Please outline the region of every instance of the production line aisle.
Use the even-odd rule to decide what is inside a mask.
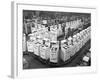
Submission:
[[[34,55],[30,55],[32,54],[30,53],[28,54],[30,54],[28,57],[27,55],[28,59],[30,59],[31,60],[29,64],[30,65],[28,69],[39,68],[49,68],[53,67],[51,68],[56,67],[71,67],[80,66],[80,65],[82,61],[83,55],[84,57],[89,49],[90,49],[91,45],[90,46],[91,40],[90,40],[88,41],[87,42],[82,48],[83,49],[81,49],[70,59],[66,62],[64,62],[60,61],[58,65],[57,63],[57,66],[54,66],[50,64],[48,64],[43,61],[42,61]],[[90,63],[86,66],[90,66],[91,63]]]

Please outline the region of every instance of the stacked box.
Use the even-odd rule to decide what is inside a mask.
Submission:
[[[50,48],[49,50],[47,46],[43,44],[42,46],[41,44],[39,51],[40,49],[40,56],[41,58],[46,60],[49,59],[50,50],[49,52]]]
[[[25,23],[25,34],[27,34],[31,33],[31,26],[32,28],[31,24],[27,23]]]
[[[73,51],[72,50],[72,37],[70,37],[66,40],[68,40],[67,44],[68,42],[68,47],[67,52],[69,56],[71,56]]]
[[[69,34],[68,33],[68,27],[66,25],[65,30],[65,35]]]
[[[73,54],[75,54],[77,51],[77,40],[76,42],[77,36],[75,34],[73,37],[73,47],[74,45],[73,50],[74,50]]]
[[[48,38],[44,38],[45,43],[44,43],[46,47],[46,49],[47,59],[49,59],[50,55],[50,39]]]
[[[51,40],[53,40],[51,39],[55,37],[56,38],[57,37],[57,26],[52,25],[51,27],[50,25],[50,33],[49,31],[50,35]],[[55,38],[55,41],[57,40]]]
[[[48,31],[46,31],[43,36],[43,38],[45,38],[49,39],[50,37],[50,35]]]
[[[50,32],[49,36],[50,34],[50,40],[53,41],[57,41],[57,33],[55,32]]]
[[[69,59],[70,58],[70,54],[68,54],[68,50],[67,52],[68,48],[67,41],[66,40],[62,40],[61,43],[61,51],[60,56],[63,61],[65,61]]]
[[[28,52],[34,52],[33,48],[34,42],[32,40],[28,40],[27,42],[27,46]]]
[[[79,43],[76,35],[76,46],[75,44],[76,48],[76,52],[78,52],[79,48]]]
[[[41,45],[43,43],[43,39],[42,36],[38,35],[36,37],[36,42],[40,43]]]
[[[82,36],[81,34],[82,38],[82,45],[84,45],[84,30],[82,30]]]
[[[26,36],[27,35],[23,34],[23,36],[22,40],[23,38],[22,43],[22,47],[23,51],[26,51]]]
[[[43,40],[41,36],[36,36],[36,42],[35,40],[33,47],[34,45],[34,54],[38,56],[39,56],[39,51],[40,45],[44,44],[43,43]]]
[[[80,32],[80,41],[81,49],[83,45],[82,42],[82,32]]]
[[[39,56],[40,54],[40,50],[39,50],[41,43],[37,42],[33,44],[33,50],[35,55]]]
[[[88,27],[86,31],[87,33],[87,39],[88,41],[91,37],[90,27]]]
[[[80,50],[81,46],[80,35],[80,33],[77,33],[76,37],[77,35],[78,44],[77,42],[78,48],[78,52]]]
[[[71,51],[72,53],[71,49],[72,50],[70,46],[67,46],[66,48],[66,52],[65,59],[67,62],[68,58],[69,60],[72,54]]]
[[[69,45],[70,51],[70,56],[73,56],[75,53],[74,49],[75,51],[75,47],[72,43],[72,45]]]
[[[30,39],[30,40],[35,41],[36,39],[36,33],[33,33],[28,35]]]
[[[68,27],[69,29],[68,22],[66,22],[66,23],[66,27]]]
[[[87,30],[85,28],[83,32],[84,38],[84,45],[86,42],[86,36],[87,36],[85,31]]]
[[[85,56],[83,57],[83,61],[88,62],[89,61],[89,57]]]
[[[43,24],[47,24],[47,20],[43,20],[42,22]]]
[[[65,60],[66,53],[67,43],[66,45],[67,41],[66,40],[62,40],[61,43],[61,50],[60,57],[64,62]]]
[[[57,41],[53,41],[51,42],[50,51],[50,62],[55,63],[59,62],[58,61],[58,57],[59,47],[59,42]]]
[[[41,24],[37,24],[38,29],[41,29],[42,27],[42,25]]]
[[[73,40],[72,37],[69,37],[68,40],[68,52],[70,56],[73,56],[75,52],[74,52],[73,48],[74,50],[74,46],[72,40]]]
[[[50,47],[48,46],[46,46],[46,51],[47,59],[50,59]]]
[[[35,22],[34,21],[35,28],[38,28],[38,24]]]
[[[89,37],[87,32],[87,28],[85,31],[86,36],[85,34],[86,41],[85,42],[89,41],[88,40],[88,36]]]
[[[83,31],[80,32],[81,36],[81,38],[82,40],[81,39],[82,45],[83,47],[84,43],[84,38]]]
[[[45,41],[45,46],[46,44],[49,48],[50,46],[50,39],[46,38],[42,39]]]
[[[37,31],[37,28],[35,27],[31,27],[31,32],[33,33]]]
[[[62,35],[63,34],[61,26],[61,24],[59,24],[58,27],[58,36]]]

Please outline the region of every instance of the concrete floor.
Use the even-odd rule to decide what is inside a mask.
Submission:
[[[90,45],[91,47],[90,42],[91,44],[90,39],[82,48],[79,52],[77,52],[75,56],[68,62],[64,64],[61,64],[60,67],[74,67],[80,64],[81,62],[82,57],[84,56],[86,52],[90,47]],[[26,69],[30,69],[43,68],[52,68],[56,66],[51,66],[42,62],[34,56],[29,55],[28,58],[30,61],[31,59],[29,67]],[[59,67],[59,66],[58,65],[58,67]]]

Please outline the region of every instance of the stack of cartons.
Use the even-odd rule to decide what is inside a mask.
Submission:
[[[62,40],[61,43],[61,49],[60,58],[64,61],[65,61],[66,51],[66,46],[67,48],[66,43],[67,41],[66,40]]]
[[[42,25],[41,24],[37,24],[37,29],[41,29],[42,27]]]
[[[84,31],[84,46],[87,40],[87,35],[85,31],[87,30],[85,28]]]
[[[34,46],[34,41],[30,40],[27,41],[27,46],[28,52],[34,52],[33,48],[34,48],[33,44]]]
[[[71,29],[75,29],[78,28],[81,24],[81,22],[82,24],[81,19],[77,20],[76,20],[68,22],[68,24],[67,27],[68,25]]]
[[[68,34],[68,29],[70,26],[69,27],[69,22],[66,22],[65,31],[65,38]]]
[[[58,56],[59,52],[58,54],[59,50],[59,41],[52,41],[50,45],[50,62],[55,63],[59,62],[58,61]]]
[[[50,40],[53,41],[57,41],[57,36],[56,32],[50,32]]]
[[[63,34],[61,26],[61,24],[58,24],[58,36],[61,36]]]
[[[31,31],[33,33],[37,31],[37,28],[33,27],[32,26]]]
[[[46,52],[45,50],[46,54],[48,60],[50,56],[50,39],[46,38],[44,38],[44,43],[46,47]]]
[[[40,44],[40,50],[39,48],[40,52],[40,56],[41,58],[46,60],[49,59],[49,55],[48,57],[49,53],[50,52],[46,52],[48,51],[48,47],[46,45],[42,44],[41,46]]]
[[[83,30],[79,33],[81,34],[81,38],[82,46],[84,45],[84,39]]]
[[[68,27],[66,25],[65,30],[65,36],[68,35]]]
[[[88,35],[87,39],[89,40],[91,38],[91,34],[90,27],[88,27],[87,30],[87,37]]]
[[[48,38],[46,39],[50,39],[50,35],[49,31],[45,31],[44,36],[43,34],[43,39]]]
[[[47,24],[47,20],[42,20],[42,24]]]
[[[73,37],[73,52],[74,50],[73,54],[75,54],[77,51],[77,41],[76,43],[77,36],[75,34]]]
[[[22,50],[25,51],[26,51],[26,36],[27,35],[23,34],[22,43]]]
[[[35,41],[36,39],[36,33],[35,32],[33,33],[28,35],[30,40],[31,40]]]
[[[27,34],[31,33],[31,27],[32,27],[30,23],[26,23],[24,24],[25,30],[25,34]]]
[[[77,35],[75,35],[74,39],[73,37],[74,42],[73,43],[75,47],[75,52],[78,52],[79,48],[79,43]]]
[[[80,31],[82,32],[81,35],[82,33],[81,37],[82,35],[82,47],[84,44],[84,30]]]
[[[62,40],[61,43],[61,51],[60,56],[61,60],[65,61],[64,62],[70,58],[70,55],[67,50],[68,50],[67,40]]]
[[[77,33],[76,35],[77,37],[77,39],[78,43],[77,41],[78,48],[78,52],[80,50],[81,46],[80,35],[80,33]]]
[[[82,49],[83,44],[82,41],[83,43],[82,34],[82,30],[80,33],[80,44]]]
[[[50,28],[49,36],[51,41],[57,41],[57,26],[51,25]]]
[[[72,40],[72,39],[71,35],[68,39],[68,50],[67,50],[69,55],[67,56],[73,56],[74,54],[74,50],[73,52],[74,46]]]
[[[40,54],[40,49],[39,51],[41,43],[37,42],[36,41],[33,45],[33,50],[35,55],[39,56]]]

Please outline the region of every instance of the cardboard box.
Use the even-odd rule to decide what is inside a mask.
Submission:
[[[46,46],[45,45],[41,45],[40,48],[40,57],[44,59],[46,59]]]
[[[63,34],[61,26],[61,24],[59,24],[58,27],[58,36],[62,35]]]
[[[89,61],[89,57],[85,56],[83,57],[83,61],[88,62]]]
[[[75,35],[73,37],[73,41],[74,51],[75,49],[74,53],[76,53],[79,49],[80,48],[79,45],[80,47],[79,43],[80,43],[78,39],[78,37],[79,36]]]
[[[48,59],[49,59],[50,52],[50,48],[47,46],[43,44],[44,45],[40,45],[40,50],[39,48],[40,52],[40,57],[47,60]]]
[[[40,49],[39,51],[41,43],[37,42],[33,44],[33,50],[35,55],[39,56],[40,54]]]
[[[65,30],[65,35],[69,34],[68,33],[68,27],[66,25]]]
[[[68,49],[69,49],[67,45],[66,46],[62,46],[61,49],[61,59],[64,61],[68,60],[70,57],[70,53],[69,55]]]
[[[65,60],[68,61],[66,60],[70,59],[71,53],[71,47],[68,46],[66,50]]]
[[[27,41],[27,46],[28,52],[34,52],[33,47],[34,42],[30,40]]]
[[[47,24],[47,20],[43,20],[42,22],[43,24]]]
[[[80,50],[81,46],[81,42],[80,33],[77,33],[76,37],[77,35],[77,39],[78,43],[77,42],[78,48],[78,52]]]
[[[27,34],[31,33],[31,27],[32,27],[30,23],[25,23],[25,33]]]
[[[23,34],[22,43],[22,47],[23,51],[26,51],[26,36],[27,35]]]
[[[28,35],[31,41],[33,40],[34,42],[36,39],[36,33],[33,33]]]
[[[57,33],[55,32],[50,32],[50,41],[57,41]]]
[[[42,36],[38,36],[40,35],[36,36],[36,42],[40,44],[43,44],[43,41]]]
[[[57,63],[58,61],[58,56],[59,46],[59,42],[57,41],[53,41],[51,42],[50,51],[50,62]]]
[[[71,35],[68,39],[68,45],[71,45],[72,43],[72,39]]]
[[[68,47],[67,52],[68,56],[70,56],[74,55],[74,50],[73,52],[74,45],[73,47],[72,37],[69,37],[68,40]]]
[[[75,53],[75,45],[70,45],[69,47],[71,51],[70,52],[70,56],[73,56]]]
[[[50,39],[46,38],[42,39],[45,41],[45,45],[49,47],[50,47]]]
[[[36,32],[38,30],[34,27],[32,27],[31,30],[32,33]]]
[[[67,45],[67,41],[66,40],[62,40],[61,43],[61,49],[60,58],[64,61],[66,61],[66,55]]]
[[[37,24],[38,29],[41,29],[42,27],[42,25],[41,24]]]
[[[50,33],[47,31],[46,31],[43,36],[43,38],[45,38],[49,39],[50,37]]]

